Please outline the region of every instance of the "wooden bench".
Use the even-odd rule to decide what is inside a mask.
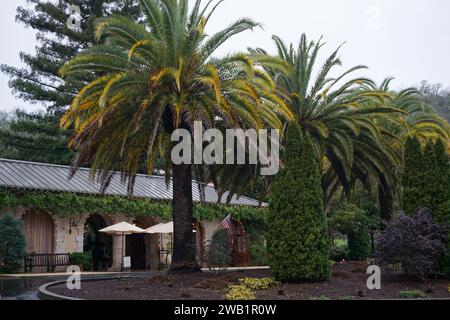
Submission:
[[[24,262],[24,267],[25,273],[32,272],[33,267],[46,267],[48,272],[54,272],[56,267],[61,266],[70,266],[70,253],[62,254],[42,254],[32,253],[26,255],[24,259],[25,263]]]

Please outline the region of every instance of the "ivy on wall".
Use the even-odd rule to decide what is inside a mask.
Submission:
[[[140,198],[131,200],[125,197],[111,196],[79,195],[81,194],[41,191],[15,190],[0,188],[0,208],[9,208],[22,207],[28,209],[42,209],[61,217],[69,217],[78,213],[122,214],[133,217],[137,216],[152,217],[159,217],[167,221],[171,219],[172,215],[171,202],[166,202]],[[198,204],[194,208],[194,218],[201,221],[218,219],[222,219],[231,213],[236,220],[255,220],[264,219],[266,209],[261,208],[251,207],[246,207]]]
[[[267,209],[263,208],[241,206],[237,206],[209,205],[199,204],[194,207],[194,218],[200,221],[219,219],[223,219],[231,213],[233,218],[240,221],[253,220],[265,220],[266,214]]]

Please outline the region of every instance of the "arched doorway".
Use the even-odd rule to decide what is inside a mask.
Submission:
[[[136,271],[137,270],[146,270],[149,263],[148,261],[149,235],[145,234],[133,234],[131,235],[127,235],[126,244],[126,256],[129,256],[131,260],[131,269]],[[151,218],[141,217],[137,217],[133,222],[133,224],[140,228],[145,229],[151,226],[152,224]]]
[[[86,220],[84,228],[84,234],[83,251],[91,253],[93,265],[95,271],[102,271],[106,270],[111,267],[112,259],[112,237],[104,233],[98,231],[108,226],[104,218],[100,215],[96,214],[91,214]]]
[[[26,247],[27,253],[41,253],[50,254],[54,253],[54,247],[55,243],[54,238],[54,223],[52,218],[47,212],[40,210],[28,210],[23,214],[22,218],[24,226],[24,232],[26,243]]]

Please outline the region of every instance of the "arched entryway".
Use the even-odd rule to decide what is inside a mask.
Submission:
[[[131,259],[131,269],[136,271],[137,270],[145,270],[151,268],[153,264],[155,264],[156,244],[157,239],[154,235],[146,234],[133,234],[127,236],[126,243],[126,256],[129,256]],[[153,218],[145,217],[137,217],[133,222],[133,224],[142,229],[146,229],[157,223]]]
[[[90,253],[92,258],[93,268],[96,271],[104,271],[111,267],[112,261],[112,237],[104,233],[98,231],[106,227],[107,227],[107,223],[101,215],[97,214],[91,214],[86,220],[84,228],[83,251]]]
[[[55,234],[54,223],[52,217],[46,212],[42,210],[27,210],[22,217],[24,228],[24,234],[26,242],[26,247],[27,253],[41,253],[50,254],[54,253],[55,242],[54,239]]]

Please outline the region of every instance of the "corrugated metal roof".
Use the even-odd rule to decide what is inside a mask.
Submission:
[[[100,185],[90,179],[90,169],[86,168],[80,168],[76,175],[72,179],[68,179],[69,175],[70,167],[65,166],[4,159],[0,159],[0,186],[10,188],[51,191],[56,192],[69,192],[83,194],[100,194]],[[147,198],[159,200],[172,200],[172,184],[167,188],[164,177],[157,176],[137,175],[134,190],[134,197],[141,198]],[[119,196],[127,196],[127,188],[126,184],[121,183],[120,173],[116,173],[104,195]],[[258,201],[244,196],[238,197],[234,196],[230,204],[241,206],[259,206]],[[205,187],[205,197],[206,203],[215,204],[218,202],[218,194],[214,188],[209,185]],[[192,185],[194,202],[200,202],[200,198],[199,183],[193,180]],[[225,194],[222,199],[221,203],[225,205],[227,194]]]

